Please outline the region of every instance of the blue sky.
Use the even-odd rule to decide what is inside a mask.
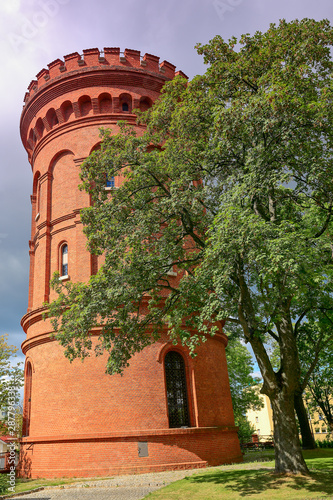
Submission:
[[[307,17],[318,19],[327,18],[333,21],[333,2],[329,0],[198,0],[0,0],[0,42],[1,66],[0,89],[0,141],[2,154],[0,158],[0,334],[8,333],[11,343],[19,347],[26,336],[20,327],[20,319],[26,313],[28,293],[28,243],[30,236],[30,197],[32,186],[31,168],[19,137],[19,123],[25,91],[30,82],[41,69],[54,60],[67,54],[89,48],[118,47],[135,49],[153,54],[174,64],[191,78],[205,69],[201,56],[197,55],[194,47],[197,42],[205,43],[218,34],[225,38],[267,29],[270,22],[277,22],[282,18],[289,20]]]

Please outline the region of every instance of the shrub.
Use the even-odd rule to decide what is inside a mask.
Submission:
[[[326,439],[322,441],[316,440],[316,443],[319,448],[333,448],[333,440]]]
[[[6,474],[0,474],[0,494],[5,494],[7,490],[8,486],[8,475]]]
[[[255,432],[255,427],[249,422],[245,416],[241,415],[241,416],[235,418],[235,425],[239,427],[238,434],[238,438],[239,436],[240,443],[246,443],[251,441],[252,434]]]

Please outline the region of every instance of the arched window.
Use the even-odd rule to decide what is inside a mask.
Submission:
[[[38,181],[37,194],[37,212],[36,217],[38,218],[40,213],[40,209],[41,203],[40,204],[41,190],[41,182],[39,177]]]
[[[40,138],[42,138],[45,128],[44,124],[41,118],[38,118],[37,122],[36,123],[36,130],[39,137]]]
[[[46,114],[46,120],[48,121],[50,128],[52,128],[57,125],[59,124],[58,118],[54,109],[55,108],[52,108],[48,110]]]
[[[152,102],[150,98],[146,97],[142,97],[140,100],[139,109],[144,112],[152,106]]]
[[[132,112],[132,98],[130,94],[126,93],[119,95],[119,105],[122,112]]]
[[[112,104],[111,95],[107,93],[103,93],[98,97],[99,107],[100,113],[112,113]]]
[[[34,178],[33,187],[33,194],[32,198],[33,212],[35,220],[36,221],[38,220],[40,211],[40,194],[41,188],[40,173],[37,171]]]
[[[22,432],[23,436],[29,436],[30,429],[31,409],[31,404],[32,382],[32,367],[30,362],[28,361],[26,366],[25,383],[25,403],[23,419],[23,425]]]
[[[186,381],[185,363],[182,355],[175,351],[169,351],[165,357],[165,369],[166,385],[168,409],[169,423],[169,428],[189,427],[190,423],[188,403]]]
[[[61,275],[62,277],[67,276],[68,276],[68,246],[67,244],[63,244],[61,248]]]
[[[29,134],[29,138],[28,141],[32,149],[33,147],[34,149],[35,143],[36,145],[37,138],[35,133],[33,129],[31,129]]]
[[[60,109],[63,116],[63,118],[65,122],[69,120],[72,115],[74,115],[73,105],[72,105],[71,101],[66,100],[60,107]]]
[[[86,95],[81,97],[80,97],[78,101],[79,106],[81,115],[82,118],[92,112],[92,102],[90,97]]]

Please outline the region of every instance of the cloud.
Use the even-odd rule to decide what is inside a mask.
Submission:
[[[1,14],[5,14],[14,15],[18,13],[20,6],[20,0],[2,0],[1,4],[0,5],[0,12]]]

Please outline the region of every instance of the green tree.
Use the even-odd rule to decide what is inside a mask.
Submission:
[[[262,408],[263,404],[261,400],[258,387],[261,379],[251,376],[254,366],[252,357],[246,346],[236,338],[230,338],[226,350],[226,354],[231,394],[236,425],[240,425],[240,422],[246,414],[247,410],[251,409],[256,410]]]
[[[238,435],[242,443],[247,442],[251,440],[251,436],[255,430],[248,421],[246,417],[246,413],[248,409],[259,410],[264,406],[259,393],[259,387],[260,379],[252,376],[253,369],[254,365],[252,356],[244,344],[237,338],[230,336],[226,350],[226,354],[231,394],[235,420],[235,425],[239,427]],[[228,329],[225,333],[229,334]]]
[[[250,343],[264,380],[261,392],[269,396],[273,410],[276,472],[309,473],[301,453],[294,411],[294,396],[299,391],[301,370],[297,342],[299,329],[308,311],[331,311],[332,275],[331,222],[332,206],[332,63],[329,52],[333,41],[333,31],[328,22],[305,19],[271,25],[267,32],[225,41],[219,36],[197,49],[209,66],[205,75],[194,78],[189,84],[179,76],[166,85],[162,98],[148,113],[139,117],[146,130],[139,136],[125,124],[117,137],[105,131],[101,149],[84,162],[82,170],[83,187],[92,195],[93,205],[83,211],[82,217],[91,252],[105,255],[105,264],[88,284],[52,281],[60,296],[50,307],[58,337],[70,359],[89,355],[91,349],[90,330],[98,323],[102,329],[97,352],[110,351],[107,369],[109,373],[121,370],[133,354],[158,337],[161,324],[168,323],[170,337],[189,346],[192,353],[205,335],[214,335],[219,319],[241,325],[245,341]],[[281,367],[275,372],[265,346],[267,334],[279,343]],[[104,189],[105,178],[126,175],[126,182],[109,197]],[[177,279],[167,273],[171,268],[177,272]],[[189,334],[195,328],[198,335]]]
[[[16,415],[20,400],[20,389],[23,385],[23,371],[20,367],[21,363],[12,365],[18,349],[14,346],[8,344],[8,335],[0,335],[0,411],[6,415],[7,415],[7,420],[3,421],[0,420],[0,432],[4,432],[9,433],[8,424],[9,421],[14,422],[13,428],[13,432],[20,432],[19,425],[16,425],[17,416]]]
[[[242,443],[248,443],[252,441],[252,435],[256,433],[256,430],[254,426],[249,422],[246,416],[242,415],[240,417],[236,419],[237,425],[239,429],[238,430],[238,436],[241,444]]]
[[[309,378],[305,392],[305,396],[310,413],[318,412],[322,414],[324,420],[330,433],[333,433],[333,369],[332,348],[330,347],[327,349],[323,349],[320,354],[318,363]]]

